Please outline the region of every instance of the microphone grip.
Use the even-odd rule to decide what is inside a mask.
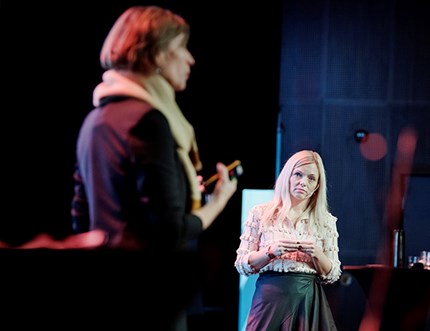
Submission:
[[[235,160],[235,161],[228,165],[227,168],[230,174],[230,175],[234,175],[239,176],[243,173],[243,169],[242,168],[241,163],[239,160]],[[207,180],[203,183],[205,187],[209,185],[219,179],[219,177],[218,173],[217,173],[213,175]]]

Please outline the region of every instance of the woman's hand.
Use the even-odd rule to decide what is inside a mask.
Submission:
[[[300,240],[284,239],[286,240],[281,240],[271,245],[271,253],[276,256],[281,256],[284,254],[291,252],[300,251],[311,256],[314,256],[315,251],[319,249],[315,246],[315,242],[311,240]]]
[[[207,229],[214,221],[217,217],[223,210],[230,199],[237,190],[237,178],[230,178],[228,169],[225,165],[221,163],[217,163],[217,173],[219,178],[216,183],[214,190],[208,197],[208,202],[198,209],[192,212],[201,219],[203,229]]]
[[[237,177],[230,178],[228,168],[224,164],[219,162],[216,166],[219,178],[215,186],[213,193],[212,193],[210,198],[223,201],[225,205],[227,202],[237,190]]]

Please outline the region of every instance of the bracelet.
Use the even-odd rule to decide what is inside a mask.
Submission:
[[[272,253],[270,253],[271,246],[269,245],[265,253],[266,256],[271,260],[273,260],[276,256]]]

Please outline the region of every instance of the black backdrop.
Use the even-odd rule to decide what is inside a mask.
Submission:
[[[208,280],[204,295],[205,304],[225,312],[230,325],[236,326],[238,276],[233,264],[240,234],[241,190],[245,188],[272,188],[275,175],[276,123],[278,110],[280,29],[282,15],[281,2],[256,4],[245,1],[219,1],[210,3],[203,1],[92,1],[26,2],[2,0],[0,4],[1,26],[3,93],[1,143],[3,170],[3,215],[0,222],[0,239],[19,244],[29,240],[38,233],[49,233],[57,237],[64,236],[69,226],[69,206],[72,193],[72,178],[75,142],[80,124],[91,107],[92,90],[100,80],[102,72],[98,60],[99,51],[105,36],[116,18],[128,6],[136,4],[153,4],[165,6],[182,15],[191,24],[191,37],[189,47],[196,60],[187,90],[178,94],[178,101],[185,114],[195,128],[204,167],[203,174],[208,177],[214,172],[217,160],[228,164],[237,159],[242,161],[244,173],[240,180],[238,192],[218,222],[205,233],[202,242],[208,258]]]
[[[4,223],[25,222],[26,226],[17,228],[19,237],[28,228],[29,233],[43,228],[56,232],[69,220],[68,210],[71,193],[71,176],[73,169],[75,140],[82,120],[91,108],[92,89],[100,80],[102,72],[98,62],[98,55],[104,38],[115,19],[124,9],[133,4],[159,4],[170,8],[184,16],[191,24],[190,49],[196,59],[187,90],[178,94],[178,101],[187,117],[195,127],[204,166],[203,174],[209,176],[214,172],[216,161],[229,163],[238,158],[242,161],[245,171],[240,184],[241,188],[268,188],[273,184],[275,173],[276,120],[278,108],[279,47],[281,10],[280,4],[267,7],[219,1],[215,4],[203,4],[186,1],[136,1],[64,2],[50,5],[46,2],[19,3],[2,0],[0,9],[3,52],[3,76],[5,84],[4,94],[2,144],[7,197],[5,205],[12,213],[13,217]],[[240,223],[238,219],[230,222],[236,230]]]

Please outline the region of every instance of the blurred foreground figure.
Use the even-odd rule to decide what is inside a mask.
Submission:
[[[141,288],[131,289],[124,275],[106,287],[107,294],[115,286],[120,298],[106,296],[107,303],[103,303],[104,307],[121,304],[128,320],[133,319],[138,329],[145,329],[150,322],[158,322],[149,330],[162,330],[171,328],[186,329],[185,317],[174,321],[176,315],[192,297],[200,281],[198,254],[191,249],[193,243],[212,223],[224,209],[229,200],[237,189],[237,178],[230,178],[227,167],[221,163],[217,164],[218,180],[208,202],[203,204],[197,172],[202,168],[193,127],[186,119],[175,101],[175,92],[184,90],[195,60],[187,48],[190,27],[184,19],[168,10],[154,6],[137,6],[127,9],[115,22],[104,42],[100,56],[101,65],[105,71],[101,82],[93,92],[94,109],[85,118],[79,133],[76,150],[75,195],[71,204],[75,232],[80,233],[92,230],[103,230],[106,235],[104,248],[139,253],[139,259],[134,261],[144,272],[137,272],[143,278],[137,280]],[[106,318],[116,317],[113,309]],[[101,279],[87,279],[93,283]]]

